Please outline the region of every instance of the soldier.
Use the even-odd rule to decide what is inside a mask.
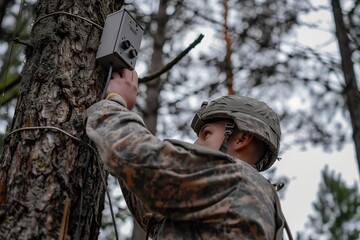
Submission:
[[[199,137],[194,144],[173,140],[160,140],[149,132],[139,115],[130,111],[134,106],[137,94],[138,77],[136,72],[123,69],[121,75],[114,73],[109,85],[106,99],[95,104],[86,112],[88,116],[86,130],[88,135],[96,145],[107,170],[114,176],[118,178],[129,209],[138,223],[152,239],[281,239],[286,222],[281,210],[279,200],[273,185],[258,172],[268,169],[277,160],[281,133],[277,114],[264,103],[247,97],[226,96],[204,104],[196,114],[192,122],[192,127]]]

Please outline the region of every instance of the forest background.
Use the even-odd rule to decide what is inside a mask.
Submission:
[[[283,129],[281,160],[276,165],[276,170],[264,173],[269,179],[286,181],[286,187],[281,193],[283,209],[292,230],[302,239],[319,236],[327,240],[331,236],[359,236],[360,228],[351,223],[360,221],[359,201],[352,199],[358,197],[359,169],[359,129],[355,119],[360,119],[355,107],[360,105],[358,88],[360,37],[360,2],[356,1],[286,1],[249,0],[245,1],[148,1],[128,1],[125,6],[146,28],[136,69],[143,81],[140,85],[140,95],[136,110],[141,114],[152,132],[162,138],[175,138],[191,141],[195,138],[189,127],[192,115],[203,101],[227,94],[240,94],[263,100],[279,112]],[[34,23],[36,1],[3,1],[1,11],[0,51],[1,55],[0,89],[1,93],[1,131],[4,135],[13,117],[20,88],[25,57],[24,46]],[[135,239],[127,223],[130,219],[114,181],[110,179],[109,188],[116,203],[116,212],[121,236]],[[145,77],[162,68],[193,42],[202,33],[205,37],[184,57],[168,71],[151,81],[145,82]],[[112,238],[111,219],[106,204],[100,238]],[[336,10],[340,7],[342,23],[336,16]],[[354,94],[355,104],[351,105],[351,90]],[[349,55],[344,54],[344,43]],[[350,209],[354,214],[345,215]]]

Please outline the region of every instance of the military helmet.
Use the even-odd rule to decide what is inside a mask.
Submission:
[[[209,103],[204,101],[200,109],[194,116],[191,126],[194,131],[198,134],[203,125],[209,122],[228,119],[233,121],[239,130],[245,131],[250,133],[267,144],[269,148],[269,151],[256,167],[259,172],[270,168],[278,157],[279,147],[281,135],[280,123],[278,115],[265,103],[248,97],[230,95],[232,96],[224,96],[214,100]]]

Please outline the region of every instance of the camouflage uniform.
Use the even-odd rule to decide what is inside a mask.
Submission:
[[[88,117],[86,130],[88,135],[97,146],[102,160],[110,173],[118,178],[125,198],[129,208],[138,223],[152,239],[282,239],[282,230],[284,226],[284,220],[277,195],[272,185],[250,165],[222,152],[191,144],[180,141],[163,141],[152,135],[137,114],[126,109],[120,98],[112,97],[111,100],[104,100],[93,105],[87,112]]]

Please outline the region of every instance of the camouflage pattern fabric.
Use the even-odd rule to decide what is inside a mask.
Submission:
[[[180,141],[163,141],[152,135],[145,126],[140,116],[122,106],[120,98],[114,97],[109,100],[104,100],[93,105],[87,112],[87,121],[86,130],[88,135],[96,145],[102,160],[111,174],[119,179],[128,206],[134,217],[139,224],[152,239],[215,239],[282,239],[282,230],[284,222],[279,203],[278,197],[272,185],[252,167],[244,162],[221,152]]]

